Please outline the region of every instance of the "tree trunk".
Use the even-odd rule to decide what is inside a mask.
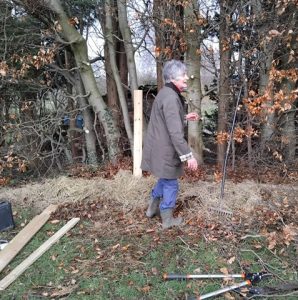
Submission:
[[[131,150],[133,149],[133,136],[132,129],[129,117],[128,108],[123,88],[119,74],[119,71],[117,66],[116,57],[115,46],[113,37],[112,16],[113,0],[106,0],[105,6],[106,10],[106,38],[108,45],[110,62],[112,71],[116,84],[120,102],[121,107],[124,121],[124,124],[129,141]]]
[[[249,59],[247,59],[245,55],[246,48],[244,45],[239,51],[239,58],[237,63],[239,72],[240,80],[242,84],[243,88],[243,98],[246,99],[248,98],[248,83],[249,81],[245,73],[245,70],[242,65],[244,61],[247,66],[249,63]],[[252,140],[250,135],[247,135],[246,139],[247,141],[247,153],[248,157],[247,162],[248,160],[249,169],[252,170],[253,161],[252,156]],[[252,120],[250,112],[247,110],[246,112],[245,110],[247,121],[246,119],[246,123],[245,127],[247,132],[250,132],[252,129]],[[235,160],[235,152],[234,150],[233,160]],[[234,109],[238,109],[237,107]]]
[[[219,33],[220,65],[219,87],[218,112],[218,120],[217,133],[225,133],[227,130],[227,114],[229,105],[227,105],[231,102],[230,81],[230,72],[229,70],[231,53],[229,35],[229,26],[227,23],[229,9],[228,8],[228,1],[221,0],[220,3],[220,13],[221,19]],[[217,148],[217,161],[219,165],[223,165],[225,156],[226,147],[226,143],[218,143]]]
[[[61,4],[61,0],[50,0],[47,2],[50,8],[56,13],[60,25],[62,29],[61,33],[65,39],[67,43],[69,43],[73,52],[76,62],[76,64],[79,69],[80,74],[85,91],[90,94],[88,99],[89,103],[93,108],[99,120],[103,126],[107,141],[109,159],[114,162],[119,154],[119,147],[118,143],[120,135],[113,118],[111,112],[103,100],[96,83],[92,68],[89,62],[87,47],[85,40],[69,22],[69,20]]]
[[[84,123],[84,135],[86,147],[86,157],[87,163],[95,166],[98,162],[96,147],[96,140],[95,129],[93,125],[94,120],[91,109],[88,106],[88,102],[85,96],[86,92],[82,83],[79,71],[76,75],[76,80],[77,84],[75,86],[77,94],[81,96],[78,99],[80,109],[82,112]],[[84,159],[85,154],[84,143],[82,146],[82,158]],[[101,141],[98,141],[98,144],[101,145]]]
[[[269,85],[269,74],[272,67],[274,49],[271,40],[267,38],[268,32],[271,28],[275,28],[273,23],[268,20],[274,20],[274,11],[269,12],[269,7],[266,6],[271,4],[268,2],[267,4],[260,0],[254,0],[255,15],[258,21],[256,21],[258,26],[257,28],[259,35],[259,37],[262,42],[260,49],[260,60],[259,64],[260,68],[259,89],[259,95],[269,94],[269,98],[266,104],[269,109],[273,104],[273,95],[272,86]],[[261,155],[265,150],[266,146],[271,139],[274,133],[275,114],[267,109],[265,121],[262,125],[261,132],[261,142],[260,140]]]
[[[264,60],[260,64],[260,71],[259,90],[259,94],[263,96],[267,92],[270,96],[267,104],[270,108],[273,104],[273,94],[272,87],[269,86],[269,72],[272,66],[273,56],[273,49],[268,45],[264,41],[263,54]],[[274,132],[275,115],[274,112],[268,112],[265,112],[267,115],[265,123],[262,125],[261,134],[261,154],[264,151],[267,144],[273,136]]]
[[[164,14],[164,5],[163,1],[159,0],[155,0],[154,2],[153,0],[153,17],[154,21],[155,43],[155,47],[156,65],[157,85],[157,89],[158,91],[162,88],[164,84],[163,79],[162,69],[163,65],[163,57],[162,52],[165,47],[165,45],[164,41],[162,37],[164,33],[162,31],[160,25],[160,20],[164,20],[162,19],[165,18]]]
[[[117,122],[119,128],[121,116],[120,106],[116,83],[113,77],[113,73],[111,67],[109,52],[108,43],[104,43],[104,62],[106,78],[107,99],[105,99],[108,106],[111,110],[115,121]],[[102,8],[104,5],[103,0],[102,0],[97,7],[96,11],[97,13],[97,17],[101,25],[104,37],[106,35],[105,12]],[[113,18],[113,30],[116,31],[118,27],[118,24],[115,18]],[[120,67],[120,73],[121,81],[123,80],[122,77],[122,67]],[[115,39],[115,43],[119,43],[119,41]],[[122,55],[119,52],[118,55]],[[123,60],[123,58],[117,60]]]
[[[281,89],[288,98],[289,104],[291,104],[291,109],[284,112],[282,120],[284,124],[282,128],[282,135],[281,140],[285,141],[284,145],[285,158],[287,163],[293,163],[295,159],[296,153],[296,146],[298,143],[298,139],[296,126],[297,120],[294,116],[297,116],[297,108],[298,104],[297,91],[297,80],[294,75],[292,78],[286,76],[283,80],[280,85]],[[292,70],[292,74],[296,72],[297,77],[297,59],[293,59],[293,53],[297,53],[298,47],[298,33],[296,29],[292,34],[290,39],[285,47],[282,48],[282,54],[280,57],[280,63],[278,67],[281,72],[285,71],[288,72]],[[284,15],[280,20],[285,24],[286,32],[291,32],[293,28],[297,28],[298,24],[297,13],[297,8],[295,2],[289,3]],[[297,97],[293,97],[294,94]]]
[[[287,112],[283,119],[284,119],[285,123],[283,127],[283,134],[282,141],[286,141],[284,143],[286,147],[285,156],[286,161],[288,162],[292,162],[295,160],[296,148],[296,142],[297,140],[295,126],[295,119],[296,111],[294,110],[289,111],[291,112]]]
[[[76,111],[75,102],[72,97],[68,97],[67,99],[67,103],[66,112],[69,118],[69,126],[67,131],[68,143],[69,141],[72,157],[72,162],[73,164],[73,159],[77,157],[78,155],[78,150],[76,146],[76,140],[77,136],[76,127]],[[65,63],[65,67],[66,69],[70,69],[70,60],[71,54],[65,48],[64,53]],[[73,85],[69,80],[66,84],[66,90],[68,95],[72,95],[73,93]]]
[[[185,21],[186,19],[185,30],[186,42],[188,46],[186,53],[186,59],[188,67],[188,74],[190,78],[188,84],[187,96],[189,104],[189,111],[196,111],[201,117],[201,102],[202,96],[200,71],[201,67],[201,55],[200,51],[201,41],[201,28],[197,24],[195,16],[199,14],[199,8],[196,0],[192,0],[190,4],[185,7]],[[203,150],[202,127],[202,122],[188,122],[188,141],[190,146],[195,154],[199,164],[203,164]]]
[[[158,92],[164,84],[162,74],[162,67],[164,62],[168,60],[173,59],[183,60],[185,51],[185,46],[183,33],[184,21],[182,0],[179,4],[180,0],[176,2],[156,0],[153,3],[153,14],[155,34],[155,52],[157,67],[157,80]]]
[[[118,8],[118,13],[119,25],[120,29],[124,42],[125,50],[127,59],[127,63],[129,75],[129,79],[131,94],[133,97],[134,91],[138,89],[138,84],[136,68],[134,57],[134,52],[135,52],[132,41],[130,28],[129,27],[127,17],[126,0],[117,0]]]

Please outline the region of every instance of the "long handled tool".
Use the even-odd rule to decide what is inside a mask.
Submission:
[[[252,284],[250,280],[246,280],[246,281],[229,286],[215,291],[213,292],[207,293],[207,294],[196,297],[188,298],[188,300],[200,300],[210,298],[221,294],[226,292],[240,288],[245,286],[249,286]]]
[[[237,108],[239,104],[242,90],[242,88],[241,88],[238,95],[237,99],[231,127],[229,134],[228,144],[226,149],[224,162],[222,168],[222,175],[221,186],[219,201],[219,207],[217,208],[211,208],[211,210],[215,212],[219,215],[222,216],[230,217],[234,214],[231,211],[223,209],[222,204],[224,196],[225,182],[226,178],[227,164],[230,148],[233,137],[236,120],[237,112]]]
[[[189,300],[200,300],[205,299],[219,295],[226,292],[240,288],[245,286],[249,286],[260,281],[262,279],[266,277],[273,276],[269,273],[265,272],[260,272],[256,273],[252,273],[230,274],[195,274],[193,275],[189,274],[185,275],[179,274],[164,274],[163,277],[164,280],[178,280],[201,279],[228,279],[241,278],[245,281],[238,283],[236,283],[230,286],[199,296],[200,297],[189,298]]]
[[[187,275],[179,274],[169,274],[165,273],[163,276],[164,281],[165,280],[178,280],[199,279],[224,279],[241,278],[245,280],[249,280],[255,283],[255,282],[259,282],[262,278],[267,277],[272,275],[266,272],[258,272],[256,273],[251,273],[231,274],[185,274]]]
[[[186,275],[174,274],[164,274],[163,276],[164,280],[180,280],[199,279],[217,279],[219,278],[224,279],[241,278],[245,279],[246,278],[245,274],[232,274],[228,275],[220,274],[193,274],[195,275],[190,274]]]

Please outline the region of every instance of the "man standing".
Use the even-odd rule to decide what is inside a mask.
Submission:
[[[178,179],[183,173],[183,162],[187,162],[187,167],[193,170],[197,170],[197,161],[194,157],[184,137],[184,130],[185,120],[191,121],[195,121],[199,119],[198,113],[193,112],[185,115],[184,106],[184,99],[180,93],[187,89],[187,80],[189,79],[186,73],[186,67],[183,62],[176,60],[171,60],[164,65],[163,74],[165,85],[158,93],[153,103],[150,119],[144,144],[142,160],[141,166],[142,170],[150,172],[159,179],[151,192],[151,196],[146,214],[147,217],[151,218],[158,214],[159,208],[162,221],[162,227],[165,229],[182,224],[182,217],[174,218],[173,213],[176,202],[179,187],[178,183]]]

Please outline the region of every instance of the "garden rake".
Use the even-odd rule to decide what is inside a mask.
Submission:
[[[216,213],[220,216],[228,217],[232,217],[233,213],[231,211],[223,209],[222,206],[224,195],[225,182],[226,178],[227,166],[228,157],[232,140],[236,121],[237,112],[237,108],[239,104],[241,94],[242,90],[241,86],[237,99],[236,106],[234,112],[232,124],[229,135],[228,144],[226,150],[224,162],[222,169],[222,177],[220,189],[219,206],[219,208],[211,208],[209,209]]]

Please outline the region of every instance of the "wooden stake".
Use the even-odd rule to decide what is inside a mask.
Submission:
[[[51,237],[45,242],[36,250],[20,264],[4,278],[0,281],[0,290],[4,290],[13,282],[31,265],[43,254],[56,242],[65,234],[78,223],[80,219],[78,218],[73,218],[65,225]]]
[[[143,107],[143,91],[141,90],[134,90],[134,139],[133,160],[133,175],[139,177],[143,176],[142,175],[142,171],[140,167],[141,163],[142,155],[142,139]]]
[[[16,235],[0,253],[0,273],[10,262],[20,251],[31,239],[41,228],[48,220],[51,214],[57,209],[57,205],[49,205],[42,213],[36,216]]]

